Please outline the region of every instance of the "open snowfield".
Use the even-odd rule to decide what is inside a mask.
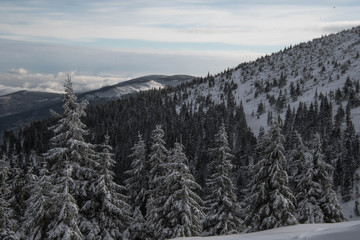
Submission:
[[[176,238],[176,240],[360,240],[360,219],[355,221],[351,221],[339,223],[331,224],[301,224],[293,226],[287,227],[283,227],[259,232],[242,234],[222,236],[212,237],[202,237],[180,238]]]

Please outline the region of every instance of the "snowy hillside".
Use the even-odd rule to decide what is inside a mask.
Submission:
[[[105,87],[100,89],[85,93],[80,95],[80,99],[85,99],[89,101],[97,101],[101,100],[102,101],[106,100],[117,99],[123,96],[136,93],[141,91],[145,91],[151,89],[161,89],[167,86],[174,86],[190,80],[194,79],[194,77],[186,75],[176,75],[172,76],[158,75],[149,75],[151,76],[146,76],[134,79],[111,86]]]
[[[232,235],[224,236],[210,237],[176,238],[176,240],[198,240],[202,239],[207,240],[296,240],[354,240],[358,240],[360,236],[360,220],[355,221],[345,222],[340,223],[330,224],[304,224],[293,226],[274,229],[252,233]]]
[[[226,98],[223,93],[227,82],[231,87],[237,104],[242,102],[244,107],[248,123],[255,133],[259,130],[260,126],[266,127],[266,120],[268,111],[274,111],[274,115],[279,112],[283,117],[286,109],[282,109],[276,113],[275,107],[270,105],[270,99],[278,99],[280,94],[286,98],[286,107],[289,103],[292,108],[297,107],[300,101],[308,103],[314,101],[315,93],[320,94],[328,95],[333,103],[335,103],[334,96],[336,89],[342,89],[348,76],[353,82],[360,81],[360,27],[316,39],[310,42],[302,43],[292,47],[286,48],[278,53],[262,57],[253,62],[241,64],[237,67],[224,72],[215,76],[213,83],[206,82],[197,86],[193,89],[188,89],[191,93],[187,101],[188,103],[192,102],[200,96],[209,97],[213,100],[220,103]],[[360,131],[360,107],[352,108],[352,117],[357,131]],[[261,101],[264,104],[265,110],[258,118],[256,115],[257,108]],[[292,88],[296,89],[297,85],[300,88],[301,94],[295,97],[291,97]],[[346,102],[342,103],[345,107]],[[334,109],[336,104],[333,104]]]

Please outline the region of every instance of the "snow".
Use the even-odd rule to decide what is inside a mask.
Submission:
[[[284,96],[287,90],[286,99],[286,105],[290,103],[291,109],[298,107],[300,101],[308,104],[314,101],[314,96],[316,92],[326,95],[335,90],[344,86],[345,81],[348,76],[354,81],[360,80],[360,58],[355,56],[360,52],[360,39],[359,35],[360,27],[356,29],[330,35],[326,37],[317,39],[307,43],[302,43],[288,49],[240,66],[234,69],[228,74],[224,73],[215,76],[215,86],[209,87],[207,82],[199,85],[193,89],[189,89],[191,93],[188,98],[187,103],[193,102],[199,96],[206,96],[210,95],[212,100],[217,103],[221,103],[224,100],[220,97],[223,92],[224,83],[232,81],[239,87],[233,93],[237,104],[243,103],[243,107],[246,115],[246,119],[249,126],[257,136],[260,127],[267,128],[267,114],[269,110],[273,111],[275,117],[278,113],[270,106],[266,96],[268,94],[277,98],[281,89]],[[273,87],[268,93],[262,92],[255,99],[255,82],[279,80],[281,73],[285,73],[287,82],[283,88]],[[303,92],[295,102],[290,98],[290,82],[295,84],[302,81]],[[360,131],[360,107],[352,108],[352,120],[355,126],[356,132]],[[257,107],[261,100],[265,105],[265,113],[258,118],[256,114]],[[337,105],[332,98],[332,104],[336,111]],[[283,119],[287,109],[280,114]],[[337,62],[338,66],[334,66],[334,62]],[[343,102],[343,108],[347,104]]]
[[[85,98],[90,100],[93,99],[102,98],[115,99],[125,95],[130,94],[137,92],[144,91],[152,89],[161,89],[165,87],[165,85],[160,83],[155,80],[148,80],[150,81],[134,83],[127,85],[110,88],[104,91],[99,91],[92,94],[87,94]]]
[[[301,224],[293,226],[277,228],[269,230],[252,233],[247,233],[232,235],[223,236],[205,237],[177,238],[173,239],[180,240],[340,240],[359,240],[360,236],[360,220],[355,221],[351,221],[338,223],[326,224]]]

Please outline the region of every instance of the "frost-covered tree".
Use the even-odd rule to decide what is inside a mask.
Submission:
[[[345,216],[341,211],[340,205],[338,203],[337,197],[335,192],[332,188],[333,186],[333,182],[331,172],[333,170],[332,166],[326,163],[323,159],[320,137],[317,133],[315,139],[316,139],[315,146],[312,156],[313,163],[314,169],[314,176],[313,181],[321,185],[322,190],[318,200],[324,215],[324,222],[329,223],[340,222],[346,220]]]
[[[133,217],[134,221],[130,227],[130,231],[131,239],[145,239],[145,223],[146,207],[148,187],[149,170],[147,165],[146,152],[146,146],[141,134],[138,134],[138,142],[134,144],[130,157],[132,158],[131,169],[125,173],[130,177],[125,181],[127,192],[129,193],[134,216]]]
[[[49,223],[49,227],[47,233],[47,239],[70,239],[72,240],[83,239],[83,236],[78,226],[77,220],[79,216],[78,215],[79,210],[75,200],[71,193],[69,191],[71,185],[72,187],[75,183],[71,177],[73,169],[69,163],[65,162],[63,169],[58,173],[62,175],[57,177],[57,183],[54,187],[51,200],[52,206],[49,211],[49,214],[53,217]]]
[[[285,160],[283,144],[284,137],[281,133],[280,120],[276,121],[273,121],[271,127],[263,139],[262,155],[262,159],[252,167],[252,179],[249,184],[250,195],[244,200],[248,207],[245,222],[250,225],[253,231],[264,230],[284,226],[297,224],[297,221],[295,217],[295,209],[294,202],[296,201],[291,190],[288,186],[288,176],[283,167]]]
[[[167,170],[166,174],[163,178],[166,188],[164,194],[165,199],[167,199],[164,205],[164,214],[165,218],[160,220],[159,224],[162,229],[163,235],[159,238],[171,238],[182,237],[199,236],[202,232],[202,225],[201,221],[204,217],[201,205],[202,205],[202,201],[195,191],[201,189],[200,185],[197,184],[187,165],[188,160],[184,152],[184,146],[180,143],[175,143],[175,146],[170,155],[168,163],[164,163]]]
[[[35,240],[45,239],[46,237],[47,223],[50,221],[49,210],[52,204],[51,201],[52,197],[51,192],[53,188],[47,167],[47,163],[45,162],[40,170],[39,177],[34,177],[32,181],[28,185],[30,192],[30,196],[26,203],[26,208],[22,222],[21,229],[22,234],[28,239]]]
[[[168,158],[169,153],[165,146],[164,136],[164,132],[159,124],[157,125],[155,130],[152,131],[152,139],[151,152],[149,158],[149,165],[150,171],[148,197],[147,205],[146,222],[146,228],[148,231],[148,237],[151,237],[155,239],[161,239],[158,237],[163,236],[163,230],[159,222],[166,218],[163,213],[164,205],[167,199],[166,194],[167,189],[164,181],[164,177],[169,170],[170,169],[165,168]]]
[[[54,135],[50,141],[51,147],[44,156],[51,163],[51,172],[56,175],[58,171],[62,171],[65,161],[73,167],[72,177],[77,180],[73,190],[77,201],[82,198],[86,197],[87,192],[83,190],[88,181],[94,173],[94,169],[97,165],[93,158],[94,152],[92,144],[85,141],[85,136],[89,134],[85,124],[81,120],[82,117],[86,116],[85,110],[88,103],[85,101],[77,104],[77,98],[74,93],[72,86],[71,78],[69,76],[65,81],[64,87],[65,91],[63,102],[63,107],[64,113],[56,125],[50,128],[53,130]]]
[[[0,162],[0,238],[3,239],[16,239],[16,236],[13,230],[15,229],[16,225],[13,218],[13,211],[10,206],[8,202],[7,196],[9,195],[10,191],[8,184],[8,179],[9,169],[7,165],[6,159],[6,155],[5,154],[1,157]]]
[[[94,159],[94,154],[93,145],[85,141],[85,136],[89,133],[85,125],[80,118],[86,115],[85,110],[87,102],[77,103],[77,99],[72,88],[71,78],[69,76],[65,81],[64,87],[65,91],[63,102],[63,114],[58,121],[57,124],[50,128],[54,134],[50,141],[51,148],[44,154],[45,159],[49,162],[54,187],[58,192],[53,191],[54,195],[58,195],[59,199],[63,198],[69,202],[68,207],[83,210],[83,206],[93,199],[93,194],[89,186],[96,175],[96,168],[97,164]],[[88,212],[81,211],[80,215],[76,214],[75,222],[71,223],[75,229],[75,225],[80,225],[82,230],[86,233],[97,227],[91,223],[92,219],[89,219]],[[58,201],[54,201],[60,205],[52,207],[52,216],[57,216],[64,205]],[[52,219],[59,224],[59,219]]]
[[[141,211],[140,212],[139,208],[135,208],[132,212],[133,212],[132,218],[133,218],[132,222],[129,228],[129,238],[133,240],[138,240],[147,239],[146,236],[147,233],[146,224],[145,218]]]
[[[90,206],[85,210],[90,211],[94,211],[96,214],[92,217],[96,218],[99,229],[100,230],[99,235],[102,239],[129,239],[125,232],[132,221],[131,212],[131,208],[126,201],[127,197],[120,192],[126,191],[124,187],[115,183],[113,179],[114,175],[113,171],[111,170],[115,164],[115,160],[113,159],[112,148],[109,144],[109,135],[105,135],[105,142],[101,145],[102,151],[98,153],[97,152],[100,169],[98,178],[90,188],[93,188],[98,202],[98,206]]]
[[[313,164],[302,141],[301,137],[298,133],[296,134],[297,140],[297,149],[293,153],[292,159],[293,159],[295,168],[297,169],[296,173],[293,177],[293,183],[294,191],[298,205],[297,206],[297,218],[300,223],[320,223],[324,222],[324,215],[320,207],[320,204],[318,200],[321,194],[322,190],[321,185],[313,180],[315,175],[314,168]]]
[[[130,176],[126,181],[126,187],[128,192],[129,192],[133,208],[139,208],[145,215],[144,209],[145,211],[146,197],[146,192],[148,188],[148,184],[149,170],[147,167],[146,156],[146,146],[141,134],[138,135],[138,142],[133,145],[132,152],[130,156],[132,158],[131,169],[125,173]]]
[[[206,217],[204,221],[204,235],[223,235],[237,233],[243,229],[243,223],[240,214],[240,206],[237,201],[237,198],[235,194],[235,187],[231,178],[231,171],[233,168],[231,161],[234,155],[230,154],[230,149],[228,141],[228,137],[224,122],[215,136],[215,148],[210,149],[210,156],[211,160],[210,169],[210,176],[206,182],[206,189],[207,195],[205,199],[205,208]]]
[[[25,205],[24,207],[24,203],[26,199],[26,194],[24,190],[24,187],[26,183],[24,170],[21,166],[20,162],[19,155],[15,154],[11,157],[11,165],[10,163],[11,168],[9,170],[9,189],[11,193],[9,196],[8,202],[14,212],[13,216],[17,223],[15,224],[19,224],[21,220],[21,216],[23,216]]]

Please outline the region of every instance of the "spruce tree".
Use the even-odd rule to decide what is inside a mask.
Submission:
[[[13,153],[13,155],[11,159],[12,165],[9,171],[9,189],[11,193],[9,196],[8,203],[10,204],[11,208],[14,212],[13,217],[15,221],[16,219],[16,225],[19,225],[21,221],[21,217],[23,216],[25,207],[24,203],[26,199],[26,195],[24,189],[26,183],[24,170],[20,165],[19,155]]]
[[[28,239],[38,240],[46,238],[47,223],[49,222],[50,218],[49,214],[49,210],[52,204],[51,200],[52,198],[52,192],[53,186],[51,182],[47,168],[47,164],[48,163],[44,162],[38,177],[36,176],[33,180],[28,186],[30,190],[30,196],[26,203],[26,208],[23,219],[21,229],[24,235]]]
[[[14,220],[14,213],[8,201],[8,197],[10,193],[10,191],[8,183],[8,179],[9,169],[7,165],[6,159],[6,155],[5,154],[1,157],[0,162],[0,238],[3,239],[16,239],[16,236],[14,232],[16,226],[16,222]]]
[[[83,236],[78,226],[77,220],[79,217],[78,212],[79,210],[75,200],[69,190],[71,186],[74,186],[75,182],[71,177],[73,169],[71,165],[66,160],[64,163],[65,165],[62,170],[58,174],[56,180],[56,184],[52,192],[52,199],[51,197],[52,206],[49,211],[53,218],[50,221],[46,239],[70,239],[72,240],[83,239]]]
[[[49,162],[51,175],[53,181],[54,187],[58,192],[52,191],[56,199],[63,199],[68,204],[67,207],[76,209],[73,214],[74,220],[71,224],[76,234],[79,226],[86,235],[98,226],[94,226],[88,212],[82,211],[83,207],[90,201],[92,201],[94,195],[89,188],[89,185],[93,180],[96,175],[96,168],[97,164],[94,160],[94,154],[93,145],[85,141],[85,136],[89,133],[85,125],[80,118],[86,115],[85,110],[87,102],[77,103],[77,99],[72,88],[71,78],[69,76],[65,81],[64,87],[65,91],[63,99],[63,114],[55,125],[49,129],[53,130],[54,135],[50,140],[51,147],[44,155],[45,159]],[[64,204],[59,201],[54,201],[60,205],[53,207],[51,216],[58,216]],[[62,224],[59,219],[52,219],[53,224]],[[70,215],[62,219],[65,221]],[[56,197],[57,193],[60,196]]]
[[[94,210],[93,206],[88,206],[87,211],[93,211],[97,214],[92,215],[93,218],[96,218],[99,229],[99,236],[103,239],[128,239],[128,235],[126,231],[132,221],[131,214],[131,208],[126,201],[127,201],[127,197],[122,192],[126,191],[123,186],[119,185],[114,182],[114,172],[111,170],[115,164],[115,160],[113,159],[112,148],[109,144],[109,135],[105,135],[105,142],[101,145],[102,151],[98,153],[98,161],[101,169],[100,169],[98,178],[91,187],[95,193],[98,203],[97,207],[98,211]]]
[[[130,225],[130,231],[131,239],[144,239],[146,231],[145,226],[145,221],[148,187],[149,171],[146,156],[146,146],[141,134],[139,132],[138,137],[138,142],[134,144],[130,157],[132,158],[131,169],[125,173],[130,177],[125,181],[126,185],[126,189],[130,196],[131,203],[134,216],[133,217],[134,222]]]
[[[245,199],[245,203],[250,207],[247,210],[246,224],[250,224],[253,231],[264,230],[284,226],[297,224],[297,221],[295,217],[295,208],[294,204],[296,200],[292,192],[288,186],[288,176],[283,167],[285,160],[283,144],[284,137],[281,133],[280,120],[276,121],[273,121],[272,125],[268,132],[264,137],[262,149],[262,159],[252,167],[253,179],[249,182],[250,195]]]
[[[202,232],[202,225],[201,220],[205,217],[201,207],[202,203],[201,199],[194,191],[202,189],[196,182],[187,165],[188,160],[184,152],[184,146],[180,143],[176,142],[169,158],[169,162],[165,164],[164,168],[169,169],[164,177],[164,184],[167,188],[165,192],[167,199],[164,205],[164,214],[166,219],[161,219],[163,236],[160,238],[171,238],[182,237],[199,236]]]
[[[148,188],[148,184],[149,172],[147,165],[146,152],[146,146],[141,134],[138,135],[138,142],[133,145],[132,152],[130,156],[132,158],[131,169],[125,173],[130,176],[126,181],[126,187],[128,192],[129,192],[133,208],[139,208],[145,215],[146,193]]]
[[[298,148],[294,151],[293,156],[294,166],[297,170],[293,177],[293,181],[294,191],[296,197],[297,203],[297,218],[300,223],[320,223],[324,222],[324,215],[320,207],[320,204],[318,200],[321,194],[322,190],[321,185],[313,180],[315,175],[313,163],[311,162],[311,158],[307,157],[307,151],[302,141],[301,135],[297,134]]]
[[[152,139],[151,152],[149,158],[150,175],[149,180],[149,186],[147,206],[146,223],[146,228],[148,231],[148,237],[156,239],[163,239],[164,236],[163,231],[161,224],[165,219],[164,215],[163,210],[164,205],[167,200],[166,193],[166,187],[164,181],[164,177],[169,169],[165,169],[164,164],[168,162],[168,157],[169,153],[165,146],[164,136],[164,132],[159,124],[157,125],[155,130],[152,131]]]
[[[211,158],[210,171],[210,176],[206,182],[206,187],[207,195],[205,203],[205,209],[206,217],[204,221],[204,235],[221,235],[232,234],[240,232],[243,228],[240,211],[240,205],[238,204],[234,186],[231,177],[231,173],[233,166],[231,162],[233,155],[229,152],[231,151],[229,146],[227,133],[223,122],[215,136],[215,148],[210,149]]]
[[[320,137],[317,133],[316,138],[315,147],[312,155],[314,168],[314,176],[313,181],[321,185],[322,190],[320,196],[318,200],[324,215],[324,222],[329,223],[340,222],[346,220],[345,216],[341,211],[340,205],[338,203],[335,191],[332,189],[333,185],[333,179],[332,181],[331,171],[333,170],[332,166],[324,162],[322,153]]]
[[[342,175],[341,194],[343,201],[347,202],[347,201],[351,200],[353,195],[354,175],[356,168],[355,158],[354,153],[356,138],[355,128],[353,124],[351,119],[351,115],[350,104],[348,104],[346,108],[346,128],[343,135],[342,152],[339,161],[341,161],[341,164],[343,167]]]

